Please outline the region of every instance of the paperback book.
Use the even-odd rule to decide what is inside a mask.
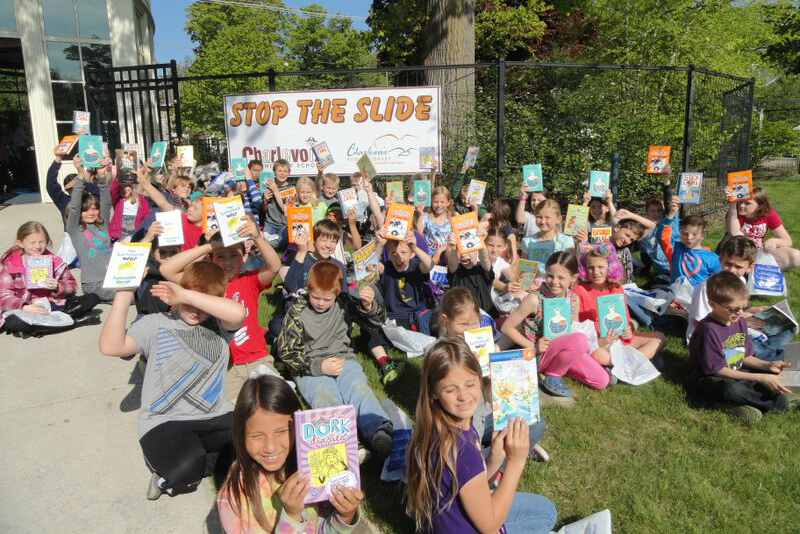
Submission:
[[[85,135],[79,135],[79,153],[81,164],[84,168],[100,168],[100,164],[103,152],[103,142],[101,136]]]
[[[275,178],[274,172],[261,170],[258,177],[259,191],[262,194],[269,190],[267,183],[269,180],[274,182]]]
[[[422,205],[426,207],[431,207],[431,184],[429,180],[415,180],[413,183],[413,188],[414,202],[415,206]]]
[[[404,196],[403,181],[390,181],[386,183],[386,199],[387,203],[400,203],[404,201]]]
[[[728,173],[728,186],[731,191],[732,195],[729,199],[729,202],[734,202],[752,199],[753,184],[752,177],[752,173],[749,169],[744,171],[740,171]]]
[[[679,202],[686,204],[698,204],[700,203],[703,174],[702,172],[688,172],[680,174],[679,185]]]
[[[313,234],[312,207],[310,206],[292,206],[287,208],[286,213],[287,217],[288,235],[289,243],[296,243],[298,235],[304,231],[308,236],[308,244],[313,243]]]
[[[339,486],[360,489],[360,476],[358,454],[358,441],[355,409],[351,404],[313,410],[298,411],[294,414],[295,444],[297,455],[297,468],[309,482],[310,486],[303,503],[312,503],[330,500],[333,489]]]
[[[295,187],[288,187],[283,189],[279,190],[279,194],[282,200],[286,206],[292,206],[297,204],[297,192]]]
[[[788,300],[783,300],[754,315],[755,318],[764,322],[766,324],[759,330],[768,336],[773,336],[787,330],[797,331],[798,323],[789,306]]]
[[[784,346],[784,362],[791,364],[780,372],[780,380],[783,385],[795,391],[800,390],[800,343],[796,342],[792,342]]]
[[[584,231],[588,231],[589,227],[589,223],[588,219],[589,215],[589,207],[580,205],[570,204],[569,203],[566,215],[566,220],[563,232],[565,235],[574,236],[577,232]]]
[[[63,157],[67,156],[71,153],[75,146],[78,142],[79,136],[77,135],[67,135],[62,138],[60,142],[54,150],[54,155]]]
[[[234,181],[244,181],[246,178],[246,174],[247,162],[246,158],[232,158],[231,162],[231,166],[234,178]]]
[[[120,181],[127,181],[129,182],[135,179],[134,176],[138,166],[138,154],[136,150],[129,151],[124,148],[115,150],[115,163],[117,170],[117,176]]]
[[[193,152],[193,145],[184,145],[182,146],[176,146],[176,163],[178,167],[185,169],[194,167],[195,162]]]
[[[419,151],[420,169],[429,170],[435,168],[435,163],[437,158],[436,149],[435,147],[420,147]]]
[[[90,135],[90,112],[84,111],[73,111],[73,123],[72,130],[74,134],[79,135]]]
[[[25,272],[25,283],[27,289],[46,289],[45,280],[53,278],[53,257],[50,255],[41,255],[33,256],[27,254],[23,256]]]
[[[476,164],[480,149],[479,147],[468,147],[463,160],[461,169],[460,174],[465,174],[469,168],[474,168]]]
[[[378,175],[377,171],[371,159],[367,153],[365,153],[357,160],[356,165],[359,171],[364,176],[371,181]]]
[[[354,187],[344,189],[340,189],[337,194],[339,199],[340,206],[342,210],[343,217],[346,219],[350,210],[354,210],[358,213],[358,196]]]
[[[456,236],[456,242],[458,254],[467,254],[482,249],[483,245],[478,235],[478,226],[479,222],[475,211],[470,211],[466,213],[449,218],[450,220],[452,231]]]
[[[570,333],[572,320],[569,298],[546,298],[542,300],[543,320],[543,335],[548,339],[552,340],[562,335]]]
[[[609,188],[610,178],[610,173],[606,171],[591,170],[589,178],[589,191],[591,196],[594,197],[604,198]]]
[[[601,226],[592,228],[590,235],[590,243],[595,245],[610,242],[613,232],[613,228],[609,226]]]
[[[167,212],[160,211],[155,213],[156,220],[162,225],[162,233],[158,235],[158,243],[159,247],[180,245],[184,244],[183,228],[182,224],[181,213],[178,209]]]
[[[627,317],[625,307],[626,306],[624,294],[612,294],[597,297],[596,301],[597,305],[597,313],[600,330],[600,337],[605,338],[610,331],[614,331],[621,336],[627,327]]]
[[[535,261],[524,259],[519,259],[517,264],[516,275],[516,280],[520,285],[521,289],[525,291],[531,291],[537,288],[538,286],[537,280],[541,277],[540,266],[542,265],[539,261]]]
[[[489,353],[492,396],[493,423],[495,431],[503,430],[511,417],[522,417],[528,426],[535,424],[540,420],[537,367],[534,349],[515,350]]]
[[[471,202],[475,205],[480,206],[483,202],[488,182],[472,179],[469,184],[466,195],[466,199],[469,206]]]
[[[221,236],[224,246],[228,247],[246,240],[247,238],[238,234],[237,229],[248,221],[241,197],[238,195],[228,198],[218,199],[213,203]]]
[[[524,250],[527,254],[527,259],[538,262],[542,265],[545,265],[550,256],[555,252],[555,242],[552,240],[540,241],[532,239],[525,243]]]
[[[167,148],[167,142],[159,141],[153,143],[150,154],[150,157],[153,169],[159,169],[164,166],[164,162],[166,154]]]
[[[664,172],[669,164],[671,148],[670,146],[656,146],[652,145],[648,147],[647,166],[646,172],[649,174],[660,174]]]
[[[483,377],[489,377],[489,354],[494,351],[494,339],[491,325],[490,326],[474,329],[464,331],[464,339],[476,356],[480,364]]]
[[[150,251],[151,243],[128,243],[116,242],[113,247],[103,284],[103,289],[116,289],[135,288],[139,286],[143,277]]]
[[[312,151],[315,157],[320,164],[324,167],[326,167],[334,163],[335,161],[327,144],[325,141],[324,141],[312,146]]]
[[[217,197],[210,197],[204,196],[201,197],[202,207],[202,230],[204,234],[208,233],[211,230],[218,230],[219,226],[217,220],[215,211],[212,204],[219,198]]]
[[[376,247],[376,243],[374,240],[353,253],[353,258],[355,274],[357,285],[359,291],[372,284],[377,282],[379,278],[378,265],[378,260]]]
[[[410,231],[415,209],[414,206],[398,203],[393,203],[389,205],[387,213],[385,225],[386,225],[386,238],[399,241],[403,241]]]
[[[529,164],[522,166],[522,172],[524,184],[528,187],[529,192],[543,191],[543,181],[541,164],[536,164]]]

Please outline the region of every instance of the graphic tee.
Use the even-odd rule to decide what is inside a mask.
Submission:
[[[268,355],[268,350],[264,335],[266,331],[258,324],[258,300],[260,293],[269,287],[261,284],[257,271],[248,271],[226,284],[225,297],[241,304],[246,309],[246,317],[243,326],[234,333],[229,345],[230,351],[230,364],[235,365],[252,362]]]
[[[774,230],[783,224],[778,214],[773,209],[767,216],[756,219],[752,221],[748,221],[740,215],[736,215],[743,235],[755,243],[758,248],[762,248],[764,238],[768,230]]]
[[[725,367],[736,370],[740,369],[745,357],[752,354],[751,339],[747,332],[747,320],[743,317],[727,326],[716,320],[712,315],[708,315],[696,327],[689,344],[689,355],[688,366],[689,376],[696,379],[702,376],[713,375]]]

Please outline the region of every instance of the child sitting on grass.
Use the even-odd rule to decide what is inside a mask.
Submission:
[[[717,254],[702,245],[706,223],[702,217],[695,215],[691,215],[684,218],[678,223],[679,202],[676,194],[672,199],[668,213],[658,225],[656,231],[666,257],[670,263],[671,269],[671,283],[682,277],[689,281],[693,287],[721,269]]]
[[[538,231],[522,239],[520,250],[523,257],[544,263],[553,252],[574,251],[575,245],[573,238],[564,234],[559,231],[562,220],[560,205],[554,199],[546,199],[539,203],[534,210]]]
[[[277,159],[273,165],[275,180],[267,180],[268,190],[264,192],[264,223],[263,230],[272,247],[282,249],[288,241],[287,222],[285,212],[285,206],[279,192],[291,187],[288,181],[291,167],[288,161],[284,159]]]
[[[788,364],[782,361],[768,362],[753,356],[751,340],[743,313],[747,308],[749,296],[746,286],[734,272],[725,271],[710,276],[706,285],[707,295],[711,311],[695,328],[689,344],[689,352],[687,384],[690,391],[698,396],[715,402],[717,409],[753,424],[762,418],[762,412],[784,412],[799,405],[797,395],[789,396],[790,390],[780,382],[780,372]],[[743,372],[741,367],[747,367],[754,372]]]
[[[478,232],[478,236],[482,246],[480,250],[463,254],[458,253],[455,234],[450,235],[447,251],[448,273],[451,288],[465,287],[472,292],[480,308],[486,311],[495,319],[500,313],[494,305],[491,294],[491,290],[495,277],[492,264],[486,247],[484,243],[485,233]]]
[[[446,187],[440,186],[432,190],[431,197],[431,207],[423,212],[415,225],[415,229],[422,234],[427,244],[429,249],[437,251],[446,247],[448,239],[452,232],[450,217],[454,214],[450,193]],[[416,207],[418,211],[425,210],[424,205],[421,204]]]
[[[181,219],[184,242],[180,249],[187,250],[195,247],[202,233],[202,224],[203,214],[201,193],[197,192],[189,194],[187,210],[181,213]],[[149,160],[144,165],[140,165],[136,172],[138,182],[143,191],[155,204],[164,213],[178,208],[169,203],[162,192],[152,185],[149,177],[151,170],[148,165]],[[144,224],[148,227],[155,218],[155,213],[151,211],[152,219],[146,219]]]
[[[314,181],[307,177],[299,177],[295,185],[297,193],[297,202],[296,206],[301,207],[308,206],[312,206],[312,225],[325,217],[326,212],[328,208],[328,204],[319,199]]]
[[[329,261],[319,261],[311,267],[307,282],[307,293],[302,294],[287,311],[277,342],[279,357],[287,367],[301,394],[314,409],[349,404],[356,407],[358,431],[364,441],[381,457],[388,455],[392,444],[392,424],[371,389],[351,347],[351,325],[356,316],[378,329],[386,319],[385,309],[374,300],[374,292],[370,286],[359,291],[359,300],[342,291],[339,267]]]
[[[282,273],[285,288],[290,293],[294,293],[305,286],[308,273],[315,262],[322,260],[330,260],[341,270],[342,287],[345,292],[347,288],[346,268],[344,264],[332,257],[340,239],[340,227],[334,222],[325,218],[314,224],[312,232],[314,238],[313,249],[309,250],[308,234],[300,233],[296,238],[297,252],[288,269]]]

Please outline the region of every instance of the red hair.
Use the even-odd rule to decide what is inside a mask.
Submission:
[[[319,261],[314,263],[309,271],[306,284],[309,291],[317,290],[322,292],[338,294],[342,288],[342,277],[340,268],[332,262],[328,261]]]

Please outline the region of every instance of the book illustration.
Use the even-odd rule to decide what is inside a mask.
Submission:
[[[480,148],[475,146],[468,147],[463,160],[461,169],[460,174],[465,174],[469,168],[474,168],[476,164],[478,155],[479,155]]]
[[[531,239],[524,244],[524,250],[527,254],[527,259],[538,262],[539,262],[543,267],[549,258],[555,251],[555,242],[552,240],[540,241]]]
[[[736,202],[751,199],[753,188],[752,173],[749,169],[744,171],[740,171],[728,173],[728,186],[731,190],[732,195],[729,199],[729,202]]]
[[[698,204],[700,203],[703,174],[702,172],[688,172],[680,174],[679,187],[679,202],[686,204]]]
[[[324,167],[326,167],[334,163],[334,159],[328,146],[324,141],[312,146],[312,151],[318,162]]]
[[[523,183],[528,187],[529,192],[543,191],[543,181],[541,164],[529,164],[522,166]]]
[[[476,356],[481,366],[482,376],[489,377],[489,355],[494,349],[494,339],[491,325],[482,328],[467,330],[464,333],[464,339]]]
[[[422,205],[426,207],[431,207],[431,184],[429,180],[415,180],[413,183],[413,188],[414,202],[415,206]]]
[[[298,236],[301,232],[305,232],[308,236],[308,244],[313,243],[312,206],[292,206],[287,208],[287,214],[288,238],[290,243],[296,243]]]
[[[370,181],[374,179],[378,174],[376,169],[371,159],[367,153],[365,153],[357,160],[356,165],[362,175],[367,177]]]
[[[609,226],[601,226],[592,228],[590,236],[590,244],[599,244],[606,243],[610,242],[613,232],[613,228]]]
[[[789,330],[796,331],[798,324],[790,308],[787,300],[783,300],[754,315],[755,318],[760,320],[766,324],[759,330],[768,336],[773,336],[784,331]]]
[[[25,254],[23,257],[25,270],[25,284],[27,289],[46,289],[45,280],[53,278],[53,257],[50,255],[42,255],[34,256]]]
[[[73,111],[73,126],[72,130],[74,134],[79,135],[90,135],[90,119],[91,113],[87,111]]]
[[[648,147],[647,166],[646,172],[649,174],[660,174],[664,172],[669,164],[671,148],[670,146],[656,146],[652,145]]]
[[[572,236],[581,231],[589,231],[589,223],[588,219],[589,215],[589,207],[580,205],[569,204],[567,209],[566,220],[564,227],[563,234]]]
[[[354,187],[339,190],[337,194],[338,196],[343,215],[346,219],[350,210],[358,211],[358,196]]]
[[[134,288],[140,285],[147,263],[152,243],[128,243],[116,242],[113,246],[108,268],[103,283],[103,288],[112,289]]]
[[[115,163],[117,170],[117,176],[120,181],[131,181],[138,167],[138,156],[136,151],[129,151],[125,149],[117,149],[115,152]]]
[[[231,162],[231,166],[235,181],[242,181],[246,179],[247,162],[246,158],[232,158]]]
[[[510,418],[515,417],[522,417],[529,426],[535,423],[540,419],[539,410],[538,379],[535,352],[532,348],[517,350],[489,353],[491,379],[493,422],[495,431],[500,431],[506,427]]]
[[[451,217],[450,220],[452,231],[456,236],[456,241],[457,249],[459,254],[467,254],[482,249],[483,245],[478,234],[478,220],[476,211],[470,211],[464,214]]]
[[[625,308],[625,299],[623,294],[612,294],[597,297],[597,314],[600,327],[600,337],[605,338],[612,330],[621,336],[625,331],[627,327],[627,318]]]
[[[150,154],[150,157],[153,169],[159,169],[164,166],[164,164],[167,148],[167,142],[159,141],[153,143]]]
[[[606,508],[605,510],[593,514],[580,520],[561,527],[555,534],[612,534],[611,512]]]
[[[101,136],[81,135],[79,138],[79,153],[81,164],[84,168],[99,168],[102,154],[103,141]]]
[[[157,221],[162,225],[162,233],[158,235],[158,243],[159,247],[167,246],[184,245],[184,240],[181,213],[178,209],[167,212],[156,212],[155,216]]]
[[[758,263],[752,265],[754,266],[750,275],[753,279],[753,289],[778,294],[785,292],[785,279],[780,268],[774,265],[769,265]]]
[[[610,177],[610,172],[604,171],[591,170],[589,178],[589,191],[591,196],[594,197],[604,198],[606,193],[609,189]]]
[[[359,292],[364,288],[378,281],[379,277],[378,266],[378,260],[376,247],[376,243],[374,240],[353,253],[353,257],[355,276]]]
[[[213,204],[221,236],[224,246],[228,247],[243,241],[248,238],[238,235],[237,229],[248,221],[241,197],[237,195],[232,197],[221,199],[217,199]]]
[[[523,259],[519,259],[517,264],[516,275],[516,282],[520,284],[521,289],[525,291],[531,291],[535,289],[540,285],[541,273],[541,262]]]
[[[466,194],[466,198],[468,205],[472,204],[480,206],[483,202],[488,182],[472,179],[469,184],[468,189]]]
[[[218,230],[219,226],[217,220],[215,211],[212,204],[219,198],[215,197],[205,197],[201,197],[202,207],[202,230],[204,234],[208,233],[211,230]]]
[[[60,156],[67,156],[71,153],[75,146],[78,142],[79,136],[77,135],[67,135],[62,138],[60,142],[54,150],[54,154]]]
[[[295,187],[289,187],[279,190],[280,196],[285,205],[290,206],[297,204],[297,192]]]
[[[568,298],[546,298],[542,300],[543,314],[543,336],[551,340],[559,336],[570,332],[572,319],[570,303]]]
[[[429,170],[435,168],[436,166],[437,155],[435,147],[419,147],[419,162],[420,169]]]
[[[404,200],[403,196],[404,196],[403,181],[390,181],[386,183],[386,203],[402,203]]]
[[[310,480],[310,488],[303,502],[310,503],[328,500],[333,489],[338,486],[360,488],[360,476],[358,460],[358,446],[355,408],[350,405],[313,410],[299,411],[294,414],[295,424],[295,442],[298,470]]]
[[[261,170],[258,177],[259,192],[262,194],[269,190],[269,186],[267,184],[268,181],[273,181],[274,183],[275,177],[274,172],[270,171]]]
[[[389,207],[386,218],[386,238],[399,241],[403,241],[410,230],[413,219],[415,208],[409,205],[397,203],[392,203]]]
[[[183,168],[189,168],[193,167],[195,163],[194,158],[192,145],[184,145],[176,147],[176,163],[178,167]]]

